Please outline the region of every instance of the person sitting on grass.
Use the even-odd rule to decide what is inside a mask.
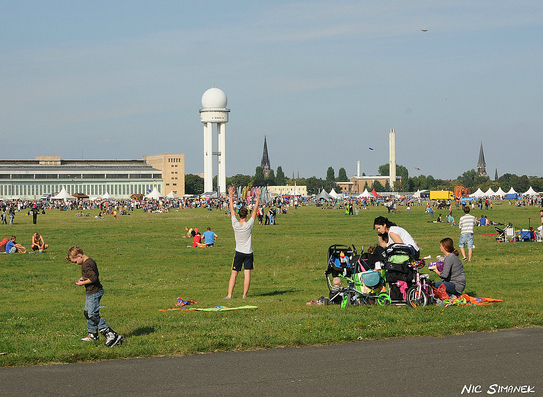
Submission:
[[[440,241],[440,250],[445,256],[443,263],[443,270],[439,271],[436,266],[429,269],[436,273],[441,279],[441,281],[436,282],[432,285],[436,288],[438,288],[443,284],[445,285],[447,293],[451,299],[453,299],[462,294],[466,285],[466,279],[463,264],[458,255],[459,255],[458,251],[455,249],[453,241],[451,238],[445,238]]]
[[[49,245],[44,243],[44,239],[43,238],[38,232],[34,232],[34,233],[32,237],[31,249],[34,251],[43,251],[49,247]]]
[[[208,226],[206,232],[203,233],[203,237],[206,245],[208,247],[213,247],[214,245],[214,243],[218,237],[218,236],[215,232],[211,231],[211,228],[209,227]]]
[[[194,247],[198,247],[201,243],[201,237],[202,237],[198,230],[198,228],[196,228],[191,232],[192,240],[193,244],[191,245]]]
[[[26,253],[26,248],[20,244],[16,242],[16,236],[11,236],[10,240],[6,244],[6,253]]]

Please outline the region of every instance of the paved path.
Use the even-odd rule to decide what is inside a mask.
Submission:
[[[260,351],[206,354],[180,357],[167,357],[106,361],[90,363],[10,368],[0,368],[0,396],[238,396],[361,396],[421,396],[520,395],[522,390],[533,396],[543,396],[543,328],[515,329],[489,333],[476,333],[438,338],[431,337],[405,338],[381,341],[368,341],[329,346],[275,349]],[[507,386],[517,387],[517,391],[498,389]]]

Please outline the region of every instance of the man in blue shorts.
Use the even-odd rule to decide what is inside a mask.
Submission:
[[[231,299],[237,278],[243,264],[244,270],[244,281],[243,298],[245,299],[250,286],[251,272],[254,263],[251,239],[251,235],[259,204],[259,200],[261,192],[260,189],[256,189],[256,201],[250,219],[247,220],[248,211],[246,207],[242,207],[239,211],[240,220],[238,221],[236,217],[236,213],[234,209],[233,200],[234,189],[232,185],[229,188],[229,207],[231,216],[232,226],[234,230],[236,245],[234,258],[228,288],[228,293],[225,299]]]

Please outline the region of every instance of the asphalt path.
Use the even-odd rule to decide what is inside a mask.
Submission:
[[[296,348],[281,348],[259,351],[216,353],[177,357],[162,357],[116,360],[86,363],[24,367],[0,368],[0,396],[264,396],[380,396],[425,396],[522,395],[543,396],[543,328],[532,328],[483,333],[470,333],[456,336],[404,338],[379,341],[363,341],[336,345]]]

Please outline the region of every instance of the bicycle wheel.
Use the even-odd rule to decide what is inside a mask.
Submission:
[[[390,298],[388,294],[384,292],[383,292],[376,296],[375,298],[376,302],[381,306],[383,306],[391,304],[391,302]]]
[[[417,286],[413,286],[408,289],[406,294],[407,298],[407,304],[412,307],[415,308],[419,306],[423,307],[427,305],[429,300],[428,296],[426,292],[422,290],[419,293]]]

